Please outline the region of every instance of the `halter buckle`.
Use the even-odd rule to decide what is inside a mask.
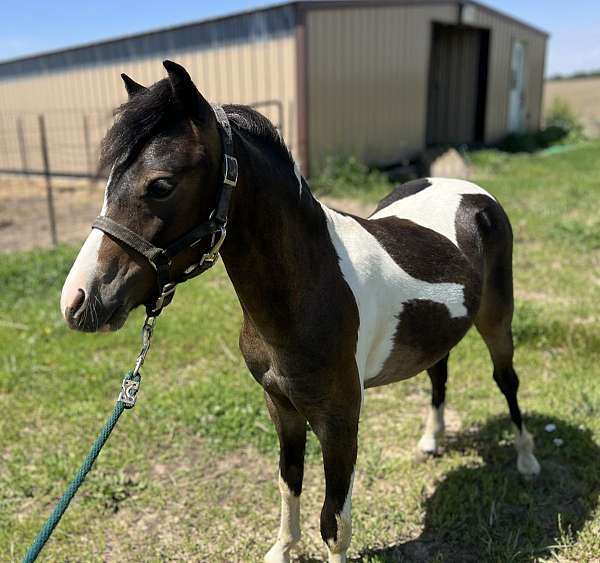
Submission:
[[[228,154],[224,154],[224,176],[223,183],[227,185],[232,187],[236,187],[238,179],[238,163],[237,158],[232,156]]]
[[[167,298],[174,293],[176,288],[176,284],[172,283],[167,283],[162,289],[161,293],[157,299],[154,306],[152,313],[158,313],[163,307]]]
[[[225,225],[220,227],[218,232],[219,232],[218,238],[215,242],[217,232],[213,234],[212,246],[208,252],[204,254],[200,262],[200,266],[208,262],[211,265],[218,260],[219,254],[220,249],[225,239],[226,235],[226,229]]]

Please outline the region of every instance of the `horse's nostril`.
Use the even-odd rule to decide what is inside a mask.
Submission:
[[[85,301],[86,294],[84,290],[80,288],[77,293],[76,297],[68,307],[68,316],[73,318],[76,314],[82,307]]]

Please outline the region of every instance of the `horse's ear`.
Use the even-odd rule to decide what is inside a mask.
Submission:
[[[193,119],[201,123],[208,123],[214,114],[210,105],[197,89],[188,73],[184,67],[176,63],[169,60],[164,60],[163,65],[167,71],[168,76],[174,95],[184,108],[187,114]]]
[[[142,85],[137,83],[132,79],[124,73],[122,72],[121,77],[125,85],[126,90],[129,97],[130,98],[143,91],[148,89]]]

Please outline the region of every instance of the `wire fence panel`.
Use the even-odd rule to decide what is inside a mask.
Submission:
[[[94,176],[98,174],[97,166],[100,143],[102,138],[112,121],[112,113],[107,111],[87,112],[65,111],[54,111],[42,113],[45,124],[49,171],[52,176]],[[0,173],[46,174],[41,143],[41,136],[39,114],[31,113],[0,113]]]
[[[90,225],[102,206],[105,181],[98,166],[101,141],[112,122],[113,117],[110,111],[76,111],[59,110],[42,113],[22,113],[0,112],[0,252],[22,250],[79,242],[88,234]],[[264,100],[250,105],[270,119],[283,137],[285,118],[283,104],[278,100]]]
[[[26,250],[39,247],[55,246],[60,242],[79,242],[89,230],[89,225],[100,209],[104,182],[93,180],[100,175],[97,167],[100,143],[112,120],[111,111],[95,112],[56,111],[41,113],[0,113],[0,251]]]

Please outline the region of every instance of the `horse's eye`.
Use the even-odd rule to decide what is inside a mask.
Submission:
[[[159,178],[150,182],[147,187],[146,192],[147,196],[153,199],[158,200],[163,200],[169,197],[172,193],[175,187],[175,183],[171,179],[167,178]]]

